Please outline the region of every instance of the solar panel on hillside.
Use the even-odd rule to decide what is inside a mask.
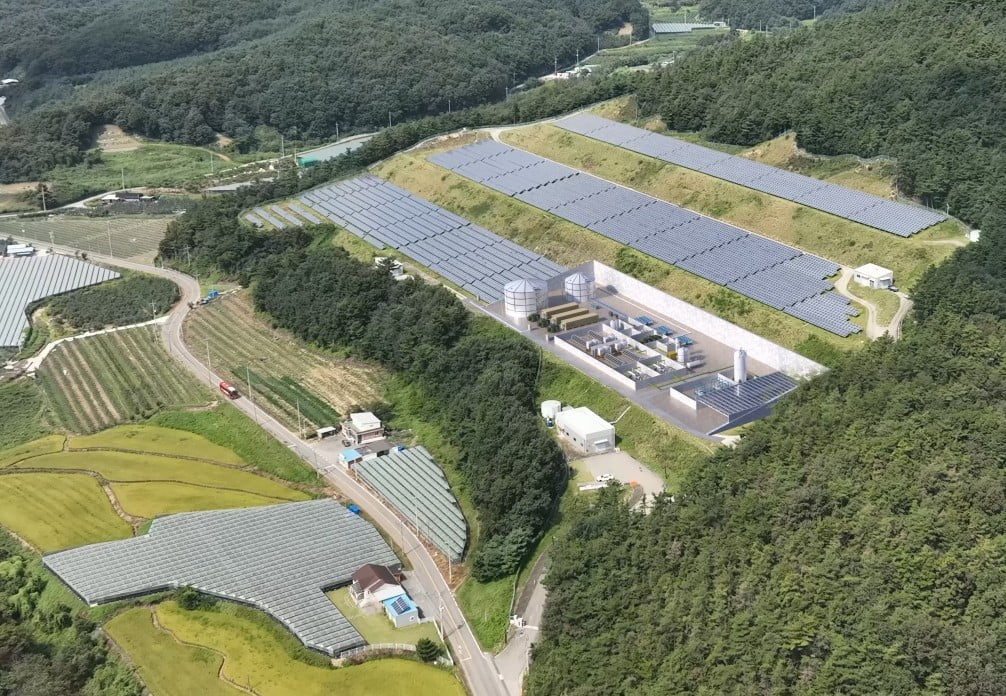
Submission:
[[[707,174],[867,225],[887,232],[906,237],[945,220],[947,216],[937,211],[892,201],[802,175],[768,166],[743,157],[731,156],[719,151],[589,114],[578,114],[558,121],[557,125],[564,129]],[[630,137],[633,130],[639,137]]]
[[[488,179],[482,184],[627,245],[781,310],[829,290],[833,287],[822,280],[836,272],[838,265],[789,246],[606,181],[582,172],[571,170],[573,174],[514,195],[510,186],[497,187],[494,179]],[[806,306],[801,312],[801,319],[841,334],[848,327],[834,323],[831,304],[821,303]],[[608,128],[602,120],[585,113],[567,119],[575,129],[594,133]],[[749,178],[772,175],[761,165],[751,162],[745,173]],[[697,154],[712,162],[721,162],[729,156],[715,150]],[[506,279],[518,277],[516,267],[502,266],[495,276]],[[472,145],[451,152],[458,154],[450,161],[466,161],[477,155],[466,152]],[[551,172],[549,161],[539,157],[540,163],[524,168]],[[512,161],[518,158],[505,156],[498,143],[493,148],[496,158]],[[680,149],[693,152],[691,144],[683,143]],[[474,288],[476,279],[467,278],[466,283]],[[448,266],[449,273],[457,274],[458,270]],[[594,191],[583,197],[578,193]]]

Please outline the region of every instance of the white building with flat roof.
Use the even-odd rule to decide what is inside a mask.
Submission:
[[[614,426],[586,407],[580,407],[561,411],[555,417],[555,425],[560,435],[572,443],[583,452],[589,454],[606,452],[612,450],[615,444],[615,437]]]
[[[878,289],[885,289],[894,284],[893,278],[894,274],[892,270],[880,266],[872,263],[869,263],[854,269],[854,280],[859,284],[863,286]]]

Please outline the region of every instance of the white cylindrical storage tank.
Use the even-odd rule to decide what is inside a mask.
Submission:
[[[561,402],[557,400],[546,400],[541,403],[541,416],[545,419],[554,419],[561,410],[562,406]]]
[[[543,306],[546,295],[545,284],[540,281],[528,279],[519,279],[506,284],[503,289],[504,307],[507,315],[514,318],[526,319],[530,315],[539,311]]]
[[[689,357],[689,350],[688,346],[683,345],[677,349],[677,362],[683,364],[687,364]]]
[[[742,349],[738,349],[734,355],[734,382],[739,383],[746,381],[747,377],[746,352]]]
[[[564,280],[564,290],[567,300],[580,303],[587,303],[594,297],[594,284],[593,280],[587,277],[579,271],[568,276]]]

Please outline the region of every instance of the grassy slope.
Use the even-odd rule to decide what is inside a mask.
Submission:
[[[947,257],[954,247],[924,243],[947,235],[947,230],[942,227],[905,239],[697,172],[673,165],[548,125],[538,125],[505,133],[503,139],[509,143],[675,203],[853,267],[876,261],[894,270],[901,284],[909,288],[926,268]],[[865,180],[870,184],[871,192],[878,192],[878,181],[862,175],[841,177],[849,162],[844,162],[832,175],[839,184],[852,185]],[[769,142],[762,151],[768,153],[779,149]],[[780,164],[767,157],[759,157],[770,164]],[[828,171],[821,163],[817,168],[823,173]]]
[[[291,646],[283,644],[296,640],[277,624],[258,612],[221,602],[212,610],[184,611],[172,602],[164,602],[156,608],[160,624],[182,640],[209,647],[224,654],[223,674],[238,684],[253,684],[256,692],[268,696],[319,696],[338,693],[380,696],[446,696],[464,693],[463,686],[448,672],[413,661],[398,659],[372,661],[361,665],[336,669],[300,661],[291,656]],[[142,650],[129,656],[136,662],[149,668],[170,668]],[[166,689],[158,696],[188,696],[192,693],[165,684]],[[170,666],[177,670],[179,664]]]
[[[151,483],[134,482],[130,483],[117,483],[110,485],[122,507],[128,514],[149,519],[159,515],[198,510],[207,510],[227,508],[241,508],[275,504],[288,501],[308,499],[307,495],[292,491],[282,497],[270,496],[240,491],[182,483],[158,481]]]
[[[0,450],[5,449],[28,442],[45,434],[49,430],[44,425],[45,404],[41,393],[34,382],[26,379],[21,379],[16,381],[0,384],[0,411],[4,414],[0,421]]]
[[[210,441],[233,451],[248,464],[269,473],[289,481],[312,484],[318,482],[317,474],[300,459],[230,404],[222,404],[211,410],[194,412],[161,412],[149,420],[150,424],[187,431],[201,435]]]
[[[429,150],[418,150],[400,154],[374,167],[377,174],[403,187],[557,262],[570,266],[594,259],[617,268],[616,254],[622,246],[606,238],[470,181],[426,161]],[[842,338],[777,311],[704,279],[660,261],[640,255],[650,270],[644,274],[633,270],[633,275],[682,299],[790,348],[797,349],[812,336],[826,343],[845,349],[860,345],[865,340],[860,337]]]
[[[242,466],[246,463],[230,449],[213,443],[201,436],[174,429],[145,425],[126,425],[111,428],[93,435],[73,437],[69,442],[70,449],[81,449],[98,448],[131,450],[159,454],[194,457],[235,466]]]
[[[877,321],[882,325],[888,325],[893,318],[900,306],[900,299],[896,294],[888,290],[872,289],[860,285],[853,281],[848,284],[848,290],[854,295],[870,302],[878,308]]]

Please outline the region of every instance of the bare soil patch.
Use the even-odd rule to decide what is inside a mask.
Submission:
[[[111,124],[101,126],[95,137],[95,143],[98,148],[105,152],[126,152],[136,150],[141,146],[141,142],[136,138],[126,133],[118,126]]]

